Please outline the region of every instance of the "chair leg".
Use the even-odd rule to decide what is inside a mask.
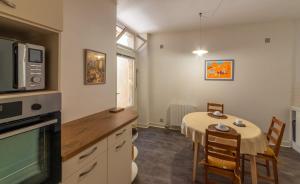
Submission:
[[[241,180],[237,178],[236,177],[233,183],[236,184],[241,184]]]
[[[245,156],[246,155],[242,154],[242,172],[241,170],[242,174],[241,172],[242,178],[241,176],[242,183],[244,183],[245,171]]]
[[[207,184],[208,184],[208,173],[207,168],[208,167],[204,166],[204,183]]]
[[[271,174],[270,173],[270,167],[269,160],[264,161],[266,162],[266,167],[267,175],[269,178]]]
[[[278,184],[279,183],[278,176],[277,161],[278,160],[274,159],[272,161],[273,170],[274,180],[275,184]]]
[[[232,179],[232,184],[238,184],[237,179],[234,177],[233,181]]]

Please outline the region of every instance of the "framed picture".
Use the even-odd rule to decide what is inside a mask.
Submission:
[[[87,49],[85,49],[85,84],[88,85],[105,84],[106,82],[106,54],[99,52]]]
[[[205,80],[234,80],[234,60],[232,59],[226,59],[224,60],[206,60],[205,63]]]

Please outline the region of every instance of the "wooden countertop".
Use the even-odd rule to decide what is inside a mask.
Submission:
[[[62,125],[62,141],[61,150],[62,162],[67,160],[93,145],[106,137],[137,119],[138,116],[136,111],[126,109],[118,113],[110,113],[109,110],[105,111],[92,115],[76,120],[66,123]]]

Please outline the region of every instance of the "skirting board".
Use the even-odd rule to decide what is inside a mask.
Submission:
[[[159,128],[166,128],[166,125],[165,125],[158,123],[151,122],[150,121],[149,126]]]
[[[294,143],[292,143],[292,145],[293,149],[299,153],[300,153],[300,146],[299,146]]]
[[[291,148],[292,147],[292,143],[289,141],[283,140],[281,145],[282,147],[286,147]]]
[[[158,128],[166,128],[165,125],[163,125],[159,123],[148,122],[146,123],[138,123],[138,127],[143,128],[155,127]]]
[[[138,122],[137,125],[138,128],[149,128],[149,123],[142,123]]]

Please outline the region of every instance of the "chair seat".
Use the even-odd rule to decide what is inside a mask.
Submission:
[[[224,160],[209,156],[208,157],[208,165],[219,168],[229,170],[235,170],[236,168],[236,163],[234,162]]]
[[[276,156],[273,149],[269,146],[268,146],[266,151],[263,153],[266,155],[274,157]]]
[[[276,158],[276,155],[273,149],[269,146],[268,146],[266,151],[262,154],[257,154],[263,156],[264,156],[264,155],[269,157],[273,157]]]

